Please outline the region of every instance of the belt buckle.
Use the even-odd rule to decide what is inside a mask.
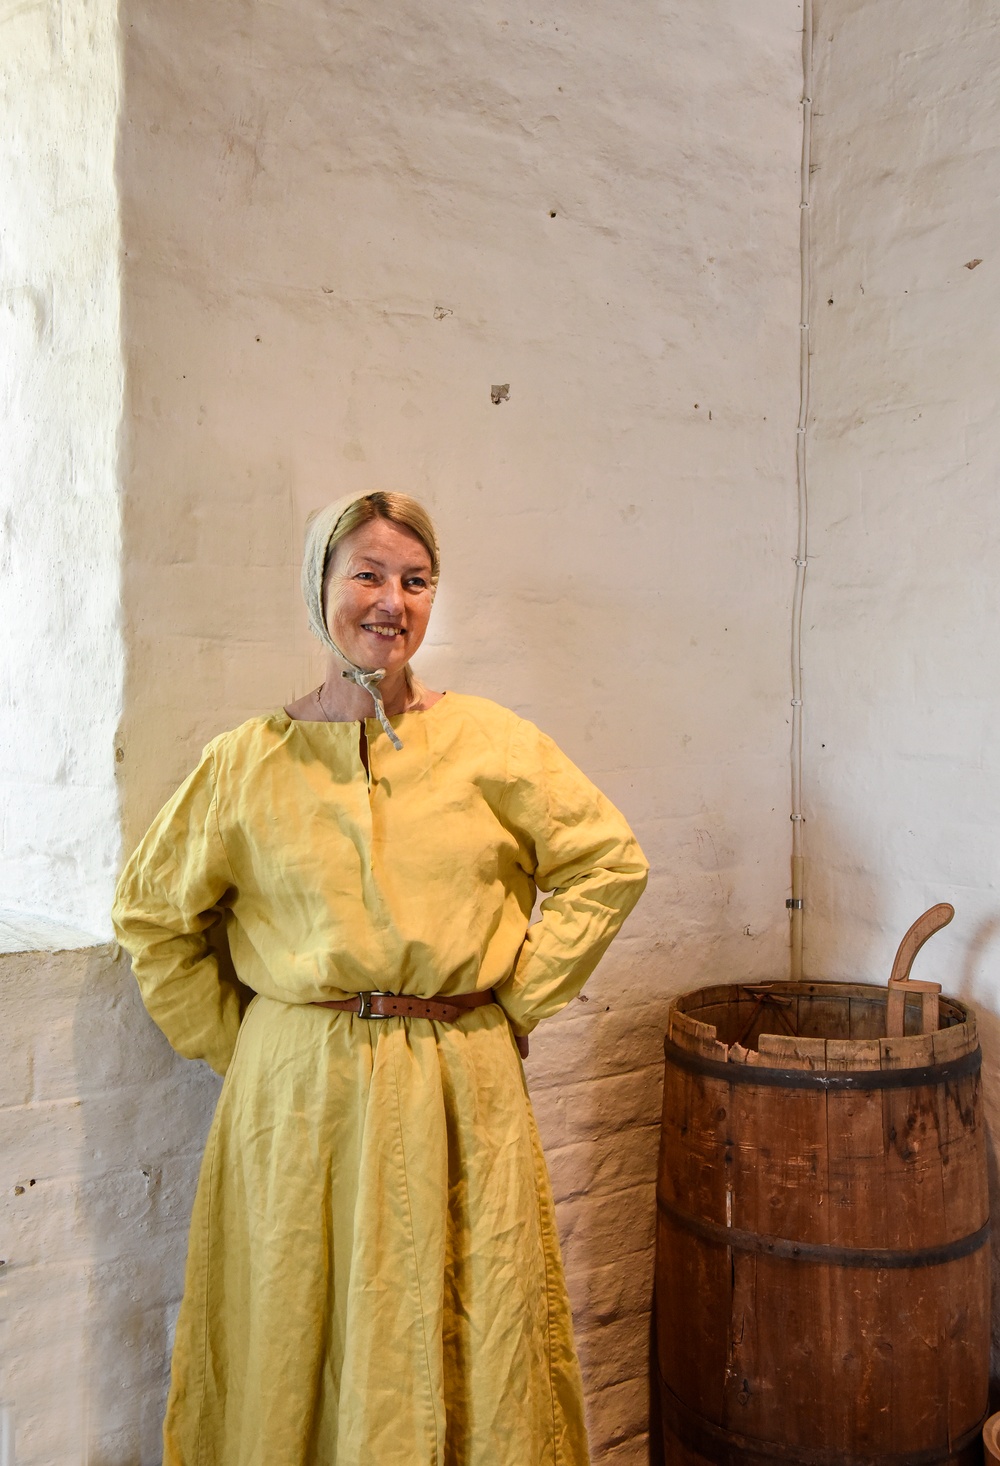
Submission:
[[[385,1015],[375,1014],[371,1011],[371,999],[376,996],[393,996],[384,990],[374,990],[358,993],[359,1001],[358,1016],[366,1020],[379,1019]]]

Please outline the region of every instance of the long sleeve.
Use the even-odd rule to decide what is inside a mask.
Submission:
[[[645,887],[649,867],[626,821],[603,794],[571,762],[550,739],[531,724],[522,721],[512,738],[509,781],[500,810],[501,820],[519,840],[524,865],[542,891],[553,893],[542,902],[540,919],[530,926],[511,976],[495,991],[516,1032],[526,1035],[537,1022],[559,1011],[579,992]]]
[[[175,1049],[185,1057],[205,1059],[220,1075],[229,1066],[240,1022],[242,1001],[239,988],[223,975],[207,934],[222,918],[221,904],[232,892],[235,884],[219,830],[213,752],[210,744],[201,762],[159,814],[125,868],[118,883],[112,917],[121,944],[131,953],[132,964],[146,1007]]]

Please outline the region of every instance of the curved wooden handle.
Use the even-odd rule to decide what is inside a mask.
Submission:
[[[896,954],[889,981],[893,983],[909,981],[909,974],[917,954],[930,937],[950,923],[956,913],[954,907],[948,903],[939,903],[922,914],[913,924],[902,939]]]

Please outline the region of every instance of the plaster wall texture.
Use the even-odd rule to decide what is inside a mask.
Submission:
[[[672,993],[721,976],[771,976],[786,970],[788,659],[797,374],[800,10],[791,0],[626,7],[394,0],[381,7],[132,2],[124,32],[125,95],[121,161],[129,443],[124,470],[124,591],[129,663],[121,776],[129,842],[191,765],[207,737],[318,683],[320,661],[307,635],[296,582],[305,513],[349,487],[401,487],[426,500],[440,524],[445,570],[421,671],[431,684],[489,695],[538,721],[628,813],[655,866],[649,893],[579,1005],[536,1037],[528,1069],[554,1177],[598,1461],[642,1460],[655,1158],[665,1010]]]
[[[915,973],[976,1004],[983,1038],[987,1114],[995,1133],[1000,1120],[1000,999],[997,974],[1000,931],[1000,748],[994,732],[1000,712],[996,630],[1000,608],[1000,534],[996,511],[996,463],[1000,450],[1000,396],[996,368],[1000,342],[1000,152],[998,148],[1000,20],[993,6],[970,0],[943,7],[920,0],[820,0],[817,8],[814,161],[814,263],[810,550],[806,610],[806,965],[810,975],[885,981],[899,937],[921,910],[942,899],[956,905],[956,920],[920,955]]]
[[[0,937],[59,946],[69,938],[25,917],[33,911],[100,933],[116,849],[112,754],[129,846],[211,735],[319,681],[296,584],[305,513],[347,487],[401,486],[426,499],[441,525],[445,576],[421,670],[431,683],[492,696],[540,722],[629,814],[655,866],[649,894],[579,1004],[536,1036],[528,1069],[553,1176],[589,1398],[595,1461],[645,1460],[647,1326],[663,1028],[669,996],[702,981],[785,972],[788,849],[787,673],[797,360],[799,8],[792,0],[639,8],[565,5],[540,16],[520,2],[499,15],[476,0],[392,0],[382,8],[122,1],[123,91],[111,5],[60,6],[9,17],[38,66],[24,71],[22,215],[36,232],[0,297],[21,309],[20,280],[43,292],[41,218],[76,210],[50,291],[79,302],[58,351],[29,320],[4,390],[12,441],[36,443],[38,495],[16,500],[11,558],[39,668],[36,740],[10,744],[37,841],[88,895],[69,910],[38,872]],[[0,957],[2,1019],[16,1058],[0,1077],[4,1150],[0,1401],[13,1401],[19,1466],[158,1463],[159,1424],[197,1160],[217,1088],[204,1067],[175,1060],[141,1010],[125,966],[111,949]],[[74,606],[42,596],[41,532],[86,560]],[[28,177],[62,177],[98,116],[105,131],[78,188],[32,203]],[[55,144],[35,113],[67,55],[77,74]],[[76,689],[66,706],[78,740],[46,755],[48,729],[63,727],[47,676],[53,660]],[[67,412],[55,468],[28,429],[31,403]],[[121,556],[112,486],[122,356],[126,372]],[[114,600],[121,558],[128,666],[124,713]],[[96,807],[59,803],[84,759]],[[110,178],[115,106],[120,106],[120,241]],[[88,404],[89,438],[70,411],[85,380],[109,394]]]
[[[0,675],[0,927],[36,915],[77,930],[57,937],[36,929],[27,940],[43,945],[110,935],[107,910],[120,848],[113,739],[121,709],[123,664],[118,601],[119,518],[116,461],[122,394],[119,306],[119,218],[114,163],[120,81],[115,0],[71,6],[53,2],[9,7],[0,19],[0,85],[5,119],[0,151],[0,624],[18,631],[2,639]]]

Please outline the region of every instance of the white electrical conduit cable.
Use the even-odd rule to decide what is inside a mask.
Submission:
[[[800,981],[803,975],[803,867],[803,700],[802,645],[803,608],[808,557],[808,514],[807,433],[810,395],[811,225],[810,213],[813,58],[813,0],[804,0],[803,25],[803,71],[800,215],[800,397],[796,441],[798,521],[791,636],[791,820],[792,824],[790,960],[791,980]]]

